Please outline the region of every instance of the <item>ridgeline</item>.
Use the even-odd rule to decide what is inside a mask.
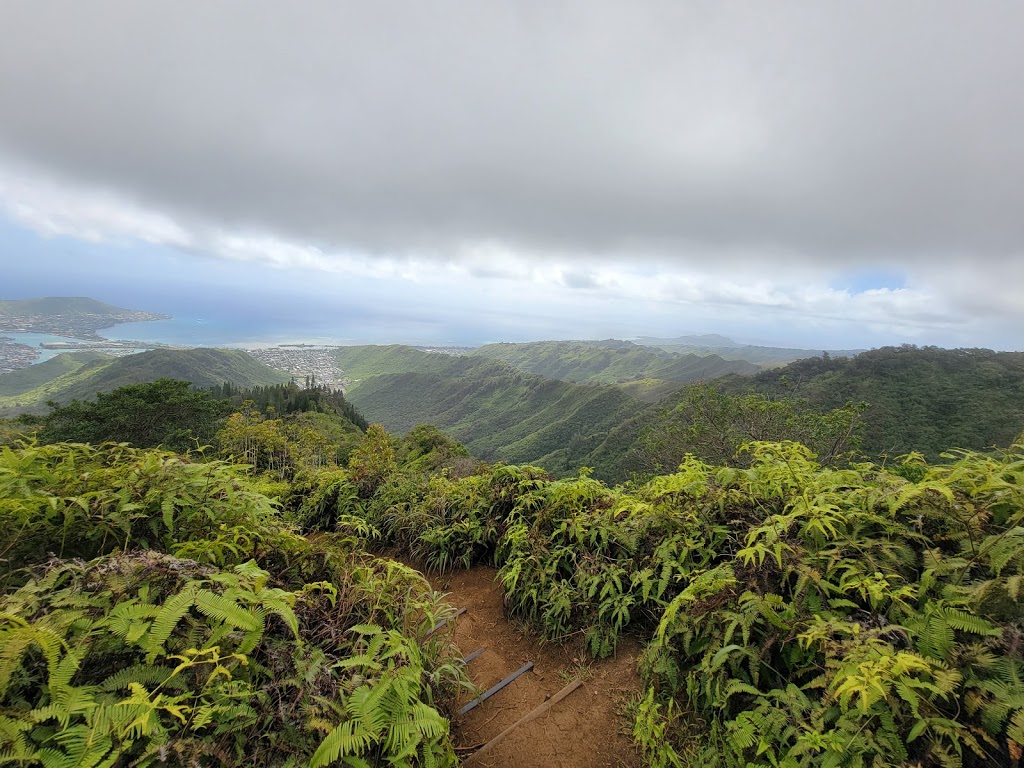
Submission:
[[[185,350],[161,349],[120,357],[111,357],[95,353],[60,354],[47,362],[0,376],[0,416],[9,416],[21,413],[42,413],[50,399],[62,404],[76,399],[87,399],[99,392],[107,392],[126,385],[165,379],[186,380],[200,389],[230,382],[242,388],[287,382],[290,377],[263,364],[244,352],[237,350],[195,348]]]

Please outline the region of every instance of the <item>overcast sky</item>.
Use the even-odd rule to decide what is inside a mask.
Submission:
[[[76,274],[141,285],[163,279],[166,291],[263,293],[278,285],[285,300],[316,307],[400,340],[634,336],[718,331],[766,341],[837,347],[904,342],[1024,349],[1024,7],[1018,2],[574,2],[345,2],[4,0],[0,5],[0,254],[8,268],[3,295],[68,292]],[[168,280],[170,262],[192,282]],[[82,291],[104,289],[82,277]]]

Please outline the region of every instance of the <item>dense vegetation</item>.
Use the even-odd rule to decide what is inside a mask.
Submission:
[[[352,403],[347,400],[341,391],[317,385],[315,381],[307,377],[304,388],[295,383],[261,386],[241,387],[230,382],[209,388],[208,392],[214,399],[224,399],[237,408],[244,404],[261,411],[270,411],[284,415],[315,412],[338,415],[351,424],[365,430],[368,424]]]
[[[798,397],[821,409],[839,408],[849,401],[867,403],[861,449],[870,456],[895,456],[918,450],[933,461],[950,446],[979,450],[1008,445],[1024,428],[1024,353],[985,350],[903,346],[872,350],[851,358],[817,358],[804,360],[748,378],[723,380],[719,384],[729,393],[754,391],[770,397]]]
[[[197,348],[184,350],[161,349],[117,358],[97,356],[81,365],[77,365],[31,389],[23,389],[26,376],[38,377],[40,372],[32,370],[48,364],[29,367],[30,374],[17,371],[0,376],[0,396],[6,389],[19,388],[17,392],[0,397],[0,415],[44,412],[48,401],[63,403],[90,398],[99,392],[108,392],[123,386],[167,378],[187,381],[200,388],[212,387],[227,381],[244,388],[288,382],[289,376],[267,366],[239,350]],[[58,369],[52,366],[46,373],[58,373]]]
[[[852,358],[814,357],[753,376],[728,376],[705,382],[674,389],[653,408],[630,395],[665,394],[664,381],[643,379],[620,386],[615,394],[606,388],[550,382],[469,358],[450,357],[399,347],[365,347],[346,352],[360,377],[350,390],[353,402],[370,417],[401,433],[422,420],[437,424],[484,458],[540,464],[556,474],[571,473],[583,465],[593,468],[596,477],[612,483],[675,468],[689,451],[719,463],[736,463],[735,451],[744,441],[789,438],[806,442],[830,464],[851,448],[876,461],[918,450],[933,462],[950,446],[979,450],[1008,445],[1024,427],[1024,353],[884,347]],[[555,345],[494,345],[537,356]],[[390,370],[419,366],[420,370],[376,376],[370,373],[379,364]],[[549,362],[572,369],[576,362],[556,356]]]
[[[169,453],[111,445],[100,448],[64,444],[0,451],[0,526],[14,535],[3,546],[5,594],[0,599],[0,760],[8,764],[53,766],[176,765],[324,766],[342,759],[346,765],[453,765],[445,711],[465,679],[445,636],[426,633],[450,611],[414,570],[367,554],[362,543],[374,532],[360,521],[333,520],[342,531],[308,538],[236,468],[217,462],[197,462]]]
[[[659,409],[646,409],[613,387],[583,386],[528,375],[490,361],[429,355],[449,376],[427,370],[376,379],[419,393],[423,413],[465,418],[476,410],[493,437],[535,451],[550,443],[559,478],[546,467],[481,463],[442,430],[420,424],[399,439],[364,421],[341,393],[289,384],[199,391],[175,380],[130,385],[0,430],[0,571],[0,761],[24,766],[221,765],[455,765],[448,718],[467,682],[447,635],[427,632],[452,611],[416,572],[380,552],[441,572],[483,564],[496,566],[509,614],[556,643],[579,637],[593,657],[612,655],[627,633],[643,642],[641,696],[631,705],[632,734],[649,765],[717,768],[1018,765],[1024,753],[1024,441],[1019,429],[999,452],[948,451],[935,463],[918,451],[872,463],[849,452],[871,433],[872,406],[854,400],[875,366],[875,393],[912,392],[913,376],[931,375],[936,400],[955,386],[999,393],[1011,428],[1019,405],[1018,358],[977,351],[883,350],[859,364],[822,358],[756,379],[772,392],[724,391],[737,382],[688,387]],[[614,488],[582,471],[565,476],[570,456],[601,457],[647,463],[648,471]],[[613,427],[587,441],[587,418],[604,413]],[[842,402],[823,399],[827,382],[849,382]],[[946,430],[957,430],[967,418],[953,399]],[[909,435],[919,412],[907,407]]]
[[[342,347],[336,350],[335,357],[351,383],[351,389],[356,389],[368,378],[382,375],[415,372],[444,372],[453,357],[444,354],[428,353],[409,346],[401,345],[362,345]]]
[[[854,437],[860,407],[839,408],[823,418],[808,406],[751,395],[729,397],[707,385],[662,414],[673,451],[692,448],[669,472],[613,488],[583,473],[559,480],[537,466],[482,465],[437,428],[420,425],[400,439],[345,418],[340,394],[288,386],[200,393],[171,381],[127,388],[93,402],[96,430],[116,428],[120,417],[176,412],[172,405],[234,404],[212,440],[222,456],[245,460],[244,468],[213,459],[216,451],[187,455],[115,444],[28,444],[0,449],[0,672],[0,759],[22,765],[453,765],[447,716],[466,681],[448,640],[426,632],[451,611],[413,570],[372,552],[401,553],[439,572],[484,563],[497,566],[509,613],[557,643],[579,634],[594,657],[610,655],[627,632],[643,640],[643,694],[632,706],[633,733],[649,764],[656,766],[975,766],[1016,763],[1024,742],[1024,442],[998,454],[957,452],[938,465],[913,452],[895,462],[822,464],[795,436],[812,444],[822,460],[839,460]],[[512,372],[527,391],[538,378]],[[548,383],[600,392],[615,389]]]
[[[646,420],[634,445],[628,449],[625,460],[632,458],[642,471],[661,471],[674,469],[690,455],[696,455],[709,462],[723,464],[744,464],[748,458],[741,449],[746,443],[789,440],[799,442],[811,448],[823,464],[832,465],[850,458],[851,452],[859,447],[864,424],[862,418],[866,405],[849,402],[828,412],[821,412],[802,400],[793,398],[769,398],[761,394],[727,395],[708,383],[681,390],[655,415]]]
[[[1024,617],[1020,605],[1024,558],[1024,443],[1001,456],[960,453],[950,465],[930,466],[914,454],[889,470],[867,463],[840,470],[824,468],[798,443],[749,443],[750,463],[747,469],[714,467],[691,457],[675,472],[630,489],[612,489],[587,477],[553,481],[538,467],[500,467],[466,477],[411,478],[392,467],[366,503],[343,503],[381,531],[385,540],[439,570],[485,562],[497,564],[509,609],[557,641],[582,631],[594,656],[610,654],[625,631],[648,639],[642,667],[647,692],[636,708],[635,735],[653,766],[720,766],[1009,765],[1018,759],[1024,739]]]
[[[205,390],[196,390],[186,381],[162,379],[153,382],[126,386],[85,401],[74,400],[66,405],[50,403],[50,412],[44,416],[23,415],[15,420],[0,420],[0,445],[16,441],[19,436],[29,436],[40,443],[81,442],[96,445],[106,441],[130,443],[137,447],[157,447],[184,452],[217,448],[224,456],[246,461],[259,469],[290,476],[301,466],[311,463],[317,467],[340,462],[355,445],[368,424],[341,392],[323,387],[301,388],[293,383],[243,389],[227,383]]]
[[[362,414],[396,432],[405,432],[422,421],[435,424],[464,444],[473,454],[489,460],[541,463],[555,473],[571,472],[589,461],[589,453],[602,444],[610,432],[649,407],[612,386],[579,385],[520,372],[502,364],[477,358],[428,355],[438,371],[381,375],[363,380],[347,394]],[[601,472],[614,467],[599,466]]]
[[[110,393],[99,393],[93,401],[74,401],[62,406],[54,403],[49,414],[40,420],[39,441],[46,443],[72,442],[97,444],[107,441],[131,443],[138,447],[162,447],[183,452],[209,444],[216,434],[219,420],[229,413],[229,403],[212,399],[209,393],[193,390],[189,382],[170,379],[162,379],[149,384],[137,384],[119,388]]]
[[[519,370],[565,381],[580,383],[613,384],[642,379],[682,383],[710,379],[730,373],[751,374],[760,370],[757,366],[746,362],[725,360],[716,355],[677,354],[635,344],[627,341],[608,340],[604,341],[550,341],[526,343],[504,343],[485,345],[475,350],[470,354],[503,362]]]

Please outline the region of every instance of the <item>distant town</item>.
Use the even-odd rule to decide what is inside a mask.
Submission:
[[[47,350],[63,352],[101,352],[109,356],[118,357],[132,354],[167,345],[156,343],[135,341],[105,340],[74,342],[43,342],[36,346],[22,343],[8,336],[0,336],[0,374],[26,367],[36,362],[40,356],[40,350]]]
[[[9,372],[32,364],[38,356],[38,349],[27,345],[15,342],[13,338],[5,336],[0,336],[0,374]]]
[[[289,373],[298,384],[304,385],[306,378],[319,385],[337,389],[344,389],[351,383],[338,364],[334,354],[337,346],[293,345],[285,345],[274,347],[244,350],[268,366]]]
[[[67,352],[100,352],[112,356],[121,356],[171,345],[154,342],[105,339],[98,335],[99,330],[123,323],[170,319],[167,315],[112,306],[92,299],[63,297],[20,300],[0,300],[0,374],[30,366],[40,358],[40,350]],[[303,385],[307,382],[345,390],[351,382],[336,360],[337,345],[294,343],[277,346],[245,349],[249,354],[271,367],[290,374],[297,383]],[[23,343],[5,333],[32,333],[63,337],[68,340],[44,341],[35,346]],[[470,351],[471,347],[441,346],[415,346],[423,352],[450,355],[461,355]]]
[[[337,362],[335,355],[338,345],[288,344],[274,347],[250,348],[243,350],[272,368],[289,373],[298,384],[304,385],[307,379],[319,385],[345,390],[351,382]],[[26,367],[37,361],[41,349],[65,352],[100,352],[112,356],[121,356],[166,346],[158,343],[135,341],[114,341],[98,338],[76,342],[44,342],[36,346],[19,343],[9,336],[0,336],[0,374]],[[452,355],[461,355],[470,351],[470,347],[451,347],[423,346],[416,349],[430,353]]]
[[[307,379],[319,385],[346,390],[352,382],[337,362],[335,352],[340,347],[335,345],[285,344],[273,347],[246,349],[245,351],[270,367],[289,373],[298,384],[303,385]],[[472,347],[424,346],[414,347],[426,353],[453,355],[462,355],[470,351]]]

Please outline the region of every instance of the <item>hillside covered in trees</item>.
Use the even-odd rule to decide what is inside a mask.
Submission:
[[[503,362],[519,370],[569,382],[614,384],[638,380],[650,380],[678,384],[714,378],[730,373],[751,374],[759,370],[758,366],[742,361],[729,361],[715,355],[678,354],[635,344],[628,341],[608,340],[604,341],[549,341],[526,343],[502,343],[485,345],[474,350],[471,354]]]
[[[242,388],[287,382],[290,377],[265,365],[241,350],[195,348],[191,349],[161,349],[120,357],[111,357],[95,353],[65,353],[38,365],[0,375],[0,417],[29,412],[42,413],[48,401],[66,403],[76,399],[86,399],[100,392],[108,392],[123,386],[169,378],[187,381],[198,387],[210,387],[230,382]]]
[[[874,461],[918,450],[934,462],[950,446],[979,450],[1008,445],[1024,428],[1024,366],[1021,353],[905,347],[876,349],[852,358],[812,358],[750,376],[729,375],[686,385],[644,378],[617,384],[581,384],[530,374],[480,354],[456,356],[396,345],[339,348],[334,354],[348,382],[346,402],[399,435],[422,423],[432,423],[458,439],[475,455],[488,460],[537,463],[557,475],[572,474],[585,465],[599,478],[612,483],[673,469],[691,452],[718,462],[732,462],[742,442],[794,436],[825,457],[854,449]],[[64,404],[129,384],[168,378],[188,380],[201,389],[230,383],[227,390],[272,385],[289,379],[238,350],[160,350],[118,358],[82,353],[60,355],[44,363],[0,376],[0,414],[45,413],[47,400]],[[560,350],[552,360],[574,365],[562,352],[580,349],[592,364],[601,346],[542,343],[528,353],[536,361],[544,350]],[[635,348],[629,346],[604,369],[608,377],[650,373],[652,369],[622,367],[627,359],[647,366],[651,358],[634,358]]]
[[[423,422],[434,424],[467,446],[471,452],[484,458],[514,462],[541,462],[557,473],[570,472],[585,462],[585,456],[611,431],[648,407],[612,385],[579,385],[521,372],[503,364],[475,357],[456,357],[423,354],[426,370],[370,376],[359,380],[348,391],[349,398],[368,419],[400,434]]]
[[[8,397],[23,394],[43,387],[55,379],[78,370],[88,363],[99,360],[110,361],[110,356],[100,352],[84,351],[82,352],[71,352],[59,354],[43,362],[30,365],[0,375],[0,397]]]
[[[899,455],[916,450],[935,460],[950,446],[979,450],[1008,445],[1024,428],[1024,353],[973,349],[902,346],[875,349],[850,358],[827,357],[806,359],[744,379],[734,377],[717,382],[725,393],[756,392],[772,398],[799,398],[822,410],[841,407],[848,402],[865,403],[862,448],[868,455]]]
[[[594,469],[595,476],[610,482],[674,468],[691,452],[719,462],[730,462],[743,441],[795,437],[825,456],[855,449],[872,460],[918,451],[935,461],[951,446],[977,450],[1009,445],[1024,429],[1024,377],[1020,353],[906,347],[877,349],[851,358],[812,358],[750,376],[730,376],[673,388],[654,406],[634,397],[628,385],[580,385],[523,373],[495,362],[423,352],[405,347],[356,347],[339,350],[339,362],[353,379],[348,396],[370,418],[399,433],[424,420],[451,433],[478,456],[509,461],[539,463],[555,473],[573,472],[583,465]]]

